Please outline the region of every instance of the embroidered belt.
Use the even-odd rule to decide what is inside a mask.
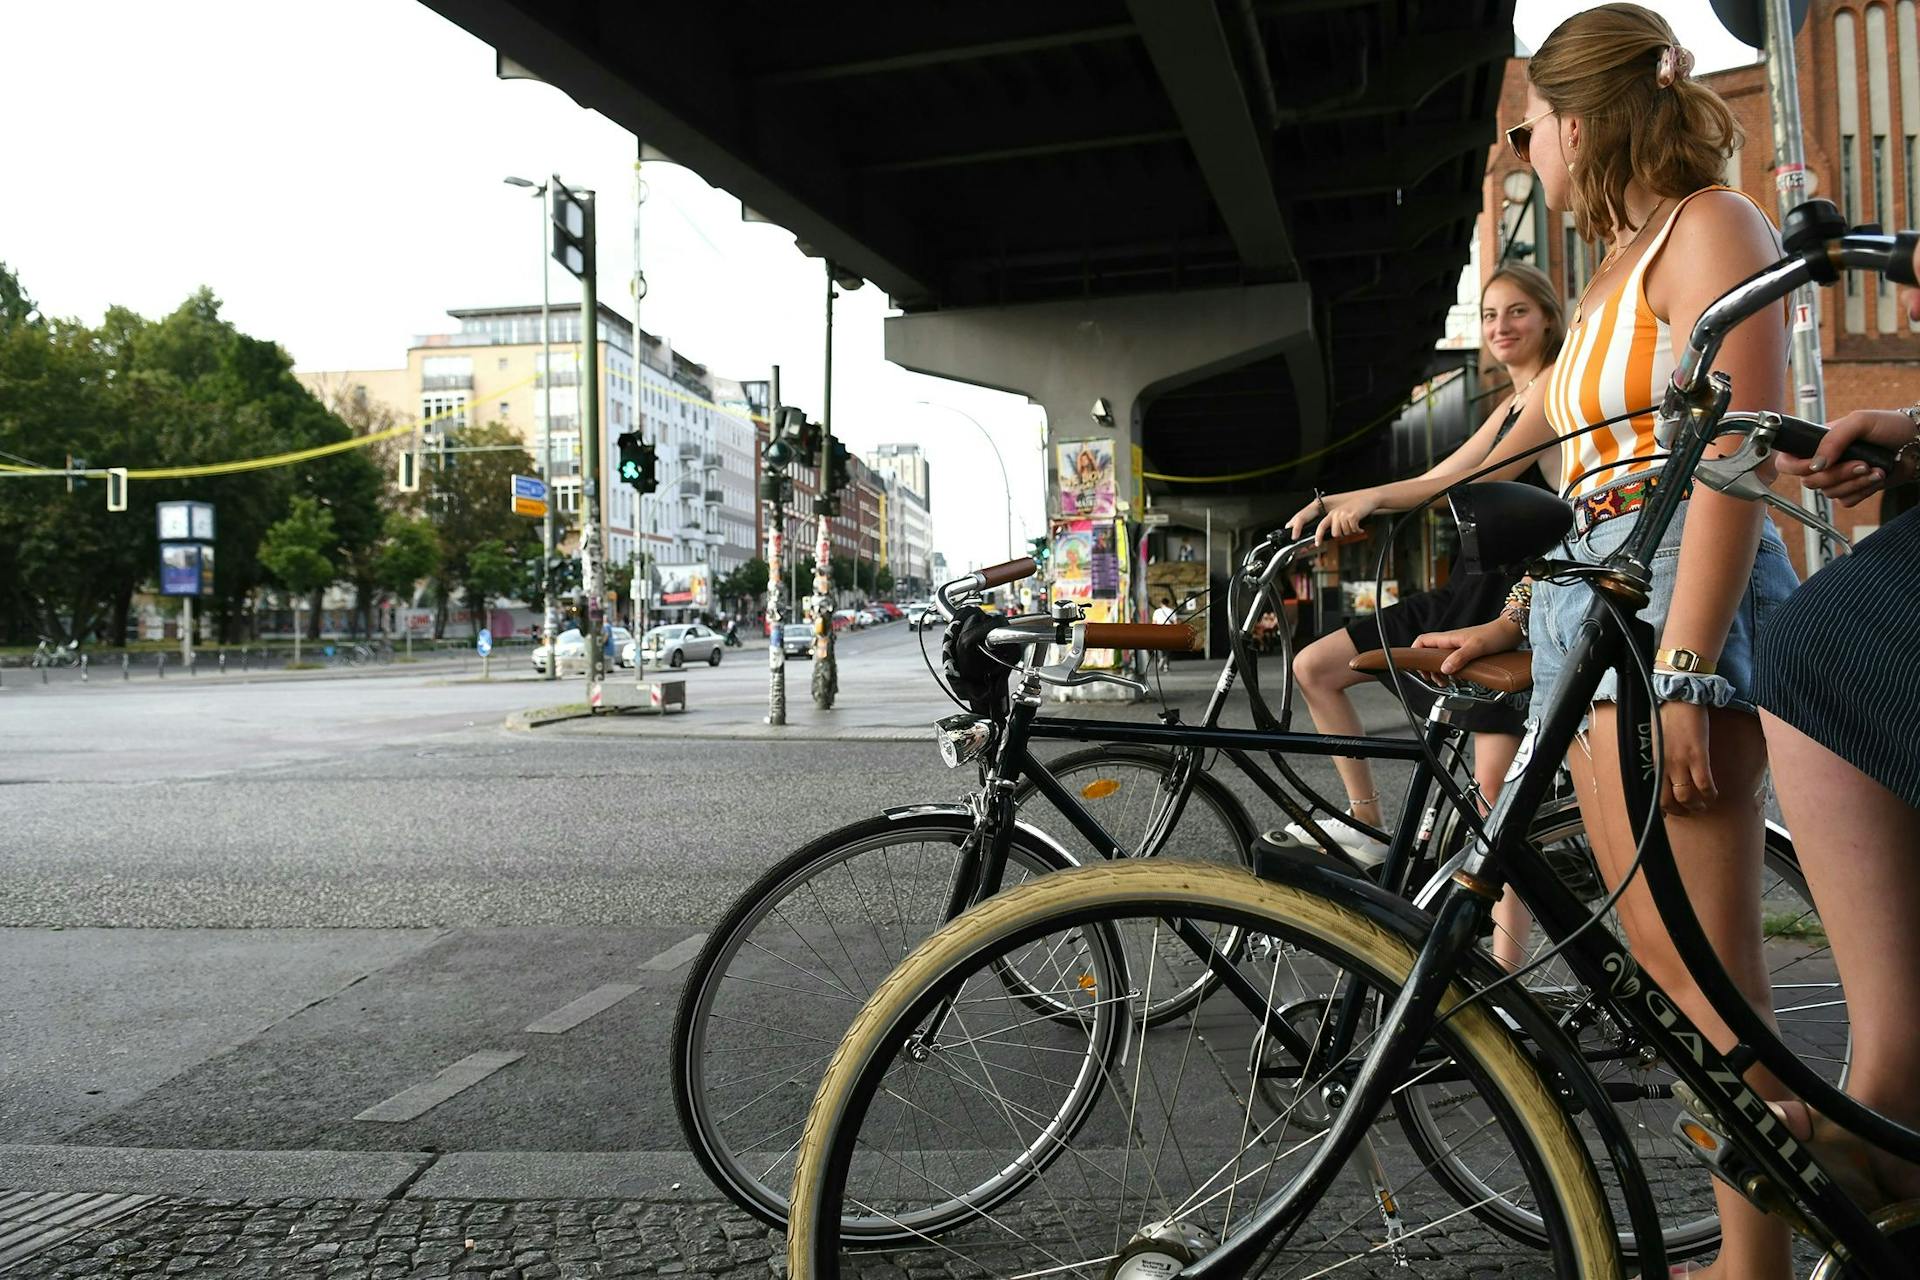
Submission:
[[[1658,472],[1622,482],[1574,499],[1575,522],[1578,534],[1583,536],[1602,523],[1634,511],[1645,505],[1658,485]],[[1691,482],[1682,493],[1682,500],[1690,499],[1693,489]]]

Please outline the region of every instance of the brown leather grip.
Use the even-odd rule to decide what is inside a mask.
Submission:
[[[1200,634],[1195,628],[1186,624],[1120,623],[1087,623],[1086,640],[1088,648],[1109,648],[1180,652],[1199,650],[1202,646]]]
[[[1032,557],[1023,557],[1012,561],[980,570],[979,575],[983,581],[985,587],[992,588],[1029,577],[1035,573],[1037,566]]]

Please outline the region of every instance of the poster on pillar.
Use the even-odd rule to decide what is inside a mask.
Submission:
[[[1114,443],[1109,437],[1060,442],[1056,447],[1056,468],[1059,486],[1059,515],[1066,519],[1105,519],[1114,516],[1116,508]]]

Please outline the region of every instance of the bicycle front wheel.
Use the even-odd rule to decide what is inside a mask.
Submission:
[[[1355,906],[1228,868],[1155,860],[1077,868],[992,898],[944,928],[908,957],[858,1014],[825,1073],[797,1158],[788,1262],[795,1280],[884,1273],[1105,1278],[1136,1258],[1126,1274],[1169,1274],[1214,1249],[1296,1174],[1324,1137],[1328,1110],[1373,1045],[1379,1013],[1411,972],[1419,939]],[[1616,1277],[1620,1264],[1613,1223],[1584,1145],[1519,1042],[1481,1001],[1443,1022],[1415,1064],[1415,1079],[1459,1076],[1482,1104],[1482,1123],[1454,1140],[1499,1149],[1507,1159],[1502,1194],[1532,1205],[1547,1229],[1552,1274]],[[1461,1240],[1474,1230],[1450,1194],[1413,1160],[1394,1126],[1376,1119],[1360,1152],[1262,1274],[1398,1276],[1469,1248],[1497,1266],[1502,1246]],[[1247,939],[1233,965],[1259,995],[1245,1002],[1219,993],[1180,1035],[1145,1036],[1139,1012],[1158,983],[1183,982],[1198,960],[1165,921],[1170,917],[1208,929],[1237,928]],[[1262,1031],[1267,1009],[1323,1039],[1337,998],[1350,993],[1366,1013],[1347,1050],[1304,1069]],[[1052,957],[1057,989],[1078,1001],[1076,1018],[1039,1018],[1003,988],[994,971],[1009,955]],[[849,1218],[892,1223],[918,1243],[876,1259],[842,1225]],[[1098,944],[1113,933],[1149,932],[1161,922],[1145,964],[1120,966]],[[1286,1080],[1287,1107],[1268,1111],[1254,1081],[1276,1075]],[[1071,1131],[1058,1122],[1069,1105],[1079,1107]],[[1510,1263],[1540,1259],[1506,1245]]]
[[[1111,838],[1120,853],[1128,857],[1166,857],[1251,869],[1257,832],[1244,807],[1224,785],[1176,753],[1119,743],[1073,751],[1044,763],[1069,798]],[[1020,818],[1056,839],[1084,865],[1110,857],[1114,849],[1097,845],[1026,775],[1014,795]],[[1189,983],[1156,991],[1146,1010],[1146,1026],[1156,1028],[1193,1011],[1217,985],[1217,978],[1202,968],[1191,973]],[[1230,932],[1215,939],[1215,944],[1230,955],[1238,945],[1238,935]],[[1125,944],[1137,951],[1137,940]]]
[[[715,926],[691,969],[678,1009],[673,1034],[673,1085],[680,1122],[691,1149],[718,1187],[743,1208],[775,1226],[785,1225],[794,1150],[820,1074],[853,1015],[896,963],[948,919],[948,898],[976,838],[970,814],[944,811],[880,815],[830,832],[776,864],[742,895]],[[1068,865],[1065,857],[1028,832],[1015,831],[1004,880],[1009,887]]]

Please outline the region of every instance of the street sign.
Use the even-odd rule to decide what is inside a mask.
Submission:
[[[1143,527],[1150,528],[1164,526],[1170,523],[1171,518],[1169,513],[1157,511],[1148,511],[1141,516],[1140,523]]]
[[[485,657],[490,655],[493,645],[493,640],[490,629],[483,628],[478,633],[475,643],[476,650],[479,656]]]
[[[215,536],[214,508],[211,504],[196,502],[164,502],[156,504],[158,538],[163,541],[180,540],[211,542]]]
[[[517,515],[544,517],[548,511],[548,490],[546,484],[537,478],[518,475],[512,475],[511,483],[512,512]]]
[[[162,596],[212,596],[214,592],[214,556],[212,546],[200,543],[170,541],[159,544],[159,577]]]

